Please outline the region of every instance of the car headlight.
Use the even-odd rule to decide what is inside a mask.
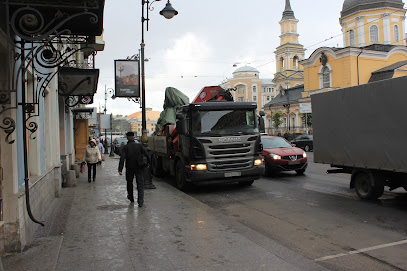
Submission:
[[[277,160],[281,159],[281,156],[271,153],[268,155],[273,159]]]
[[[207,165],[205,164],[198,164],[196,165],[190,165],[190,169],[191,171],[195,170],[198,171],[207,170]]]
[[[306,158],[307,156],[306,152],[303,152],[303,158]]]
[[[254,166],[259,166],[263,164],[264,160],[265,159],[255,159],[254,162]]]

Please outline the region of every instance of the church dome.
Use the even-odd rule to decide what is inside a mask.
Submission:
[[[244,73],[251,72],[258,73],[260,72],[256,69],[250,66],[245,66],[241,67],[237,69],[233,72],[233,74],[238,73]]]
[[[341,14],[342,17],[349,15],[353,13],[358,12],[369,9],[382,8],[392,8],[403,9],[404,3],[400,0],[345,0],[343,6],[343,8]]]

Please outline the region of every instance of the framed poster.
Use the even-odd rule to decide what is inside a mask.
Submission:
[[[133,97],[140,98],[140,65],[138,60],[115,60],[115,97]]]

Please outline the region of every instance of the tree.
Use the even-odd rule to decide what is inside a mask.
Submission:
[[[312,113],[306,113],[308,114],[303,114],[301,115],[302,123],[305,125],[303,126],[307,125],[307,127],[312,127]]]
[[[274,113],[276,114],[272,115],[273,127],[277,129],[278,129],[282,122],[281,119],[281,114],[279,113]]]

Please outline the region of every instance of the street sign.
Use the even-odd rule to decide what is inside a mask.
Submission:
[[[300,113],[312,113],[311,103],[300,103]]]

